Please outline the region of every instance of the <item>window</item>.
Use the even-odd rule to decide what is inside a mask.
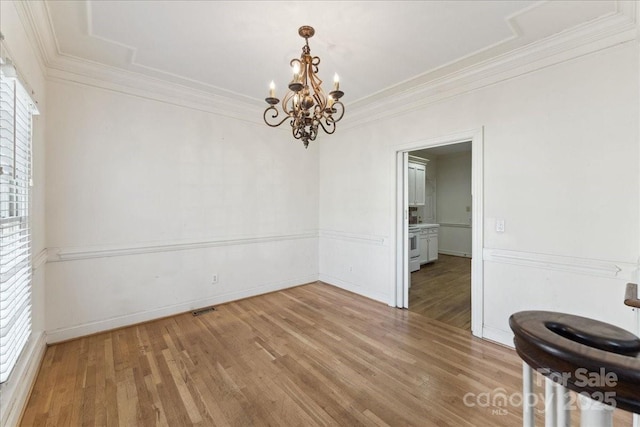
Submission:
[[[10,64],[0,65],[0,383],[5,382],[9,376],[29,338],[31,331],[31,245],[30,222],[31,153],[32,114],[37,114],[34,103],[16,76],[15,70]]]

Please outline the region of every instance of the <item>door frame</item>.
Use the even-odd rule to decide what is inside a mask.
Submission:
[[[393,227],[395,240],[392,251],[395,264],[395,278],[391,292],[392,297],[391,306],[402,308],[408,308],[408,292],[409,280],[407,247],[408,225],[408,210],[407,181],[405,168],[407,152],[466,142],[472,142],[472,258],[471,267],[471,330],[473,335],[483,338],[484,309],[483,254],[483,229],[484,221],[483,206],[484,178],[483,167],[484,162],[483,135],[483,128],[479,128],[454,134],[424,140],[420,140],[393,146],[393,153],[394,167],[396,171],[395,212]]]

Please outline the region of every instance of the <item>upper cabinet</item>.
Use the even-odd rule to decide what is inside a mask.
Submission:
[[[413,160],[411,156],[408,165],[408,198],[409,206],[425,206],[425,194],[426,172],[426,159],[421,159],[422,161]]]
[[[416,164],[415,183],[415,206],[424,206],[425,202],[425,193],[426,171],[426,165]]]

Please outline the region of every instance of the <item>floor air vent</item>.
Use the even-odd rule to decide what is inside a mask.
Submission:
[[[215,311],[215,307],[211,306],[209,307],[207,307],[195,310],[192,313],[193,316],[197,316],[208,313],[209,312]]]

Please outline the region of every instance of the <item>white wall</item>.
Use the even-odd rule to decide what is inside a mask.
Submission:
[[[437,185],[436,222],[440,224],[439,235],[439,252],[452,255],[470,257],[472,253],[471,212],[472,201],[471,192],[472,185],[471,176],[471,151],[447,154],[438,156],[438,167],[436,177]]]
[[[45,276],[44,259],[46,261],[45,228],[45,125],[47,114],[45,91],[45,77],[37,59],[36,53],[29,41],[14,2],[3,0],[0,4],[0,27],[5,38],[3,43],[2,56],[11,58],[23,82],[34,92],[32,96],[37,101],[40,116],[34,117],[32,155],[33,166],[32,209],[32,255],[34,262],[34,269],[32,279],[32,337],[7,382],[0,386],[0,425],[10,426],[17,423],[21,410],[36,374],[41,357],[44,351],[45,309]]]
[[[320,280],[386,303],[389,297],[389,281],[394,271],[389,259],[390,235],[386,226],[394,206],[380,201],[394,198],[388,179],[393,173],[387,160],[388,153],[380,149],[370,128],[363,128],[356,132],[340,128],[329,138],[319,139],[320,155],[320,229],[319,262]]]
[[[312,143],[307,151],[290,133],[175,105],[63,81],[50,81],[48,87],[49,107],[47,157],[47,240],[50,254],[47,272],[47,313],[48,340],[52,342],[205,306],[313,281],[318,279],[318,146]],[[213,274],[219,275],[219,284],[211,285]]]
[[[472,129],[484,128],[484,251],[484,336],[511,344],[508,316],[514,312],[527,309],[545,309],[570,312],[608,321],[633,331],[633,313],[622,305],[625,282],[633,277],[639,258],[639,117],[638,50],[636,42],[629,42],[438,102],[434,102],[393,117],[342,130],[320,145],[320,229],[351,236],[351,242],[320,235],[320,278],[387,302],[392,301],[395,283],[395,150],[402,144],[454,134]],[[494,226],[495,218],[505,218],[507,232],[497,235]],[[362,264],[366,271],[344,269]]]

